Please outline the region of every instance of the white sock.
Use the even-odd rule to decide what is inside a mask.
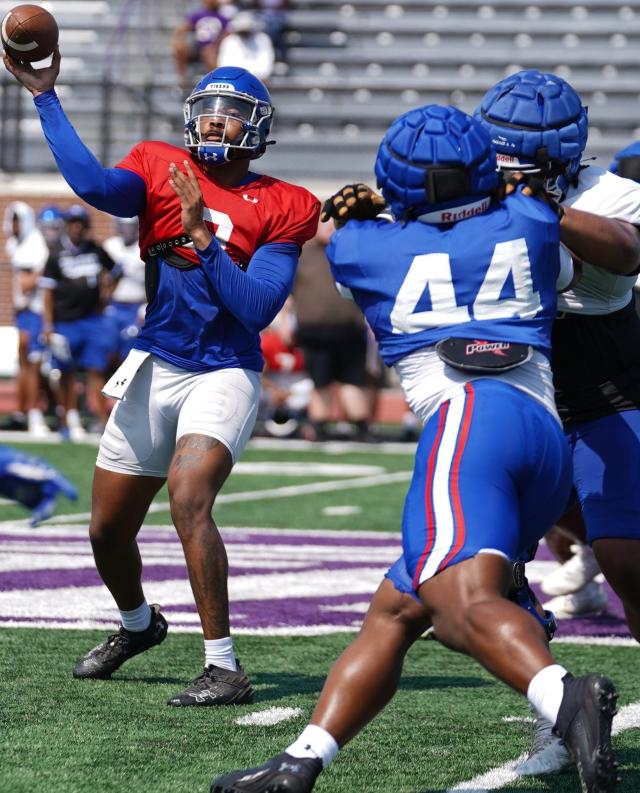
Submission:
[[[234,652],[232,636],[214,640],[204,640],[205,656],[205,667],[212,665],[233,671],[237,671],[237,664]]]
[[[141,632],[147,629],[150,625],[152,617],[151,609],[145,598],[141,605],[135,609],[128,611],[124,611],[120,610],[121,620],[122,625],[127,631],[136,632]]]
[[[81,426],[80,418],[79,413],[77,409],[71,409],[66,412],[66,423],[69,428],[77,428]]]
[[[340,748],[334,738],[325,730],[318,726],[309,724],[304,730],[294,743],[287,747],[285,751],[294,757],[299,758],[317,758],[321,760],[325,769],[338,754]]]
[[[564,686],[561,679],[567,674],[567,670],[559,664],[554,664],[544,668],[534,676],[528,687],[527,698],[539,715],[548,720],[555,725],[564,692]]]

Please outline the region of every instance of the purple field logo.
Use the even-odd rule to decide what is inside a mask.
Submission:
[[[233,633],[307,635],[358,630],[371,597],[389,566],[400,554],[400,537],[391,533],[228,528],[222,530],[229,557],[231,617]],[[117,620],[117,612],[110,595],[97,576],[85,525],[52,525],[33,530],[20,523],[0,523],[0,627],[111,628]],[[160,603],[173,631],[201,632],[188,580],[181,547],[173,526],[145,526],[139,535],[147,600]],[[620,604],[611,591],[606,613],[590,619],[561,620],[558,636],[576,635],[629,636]],[[555,566],[544,546],[527,572],[534,585]]]

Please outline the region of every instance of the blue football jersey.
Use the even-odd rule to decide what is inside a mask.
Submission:
[[[558,217],[541,201],[524,196],[519,191],[502,202],[494,204],[483,214],[444,227],[420,222],[351,221],[335,233],[326,251],[336,282],[349,289],[375,334],[384,363],[391,365],[408,354],[451,336],[466,338],[527,344],[549,356],[551,343],[551,325],[556,313],[556,284],[560,266]]]

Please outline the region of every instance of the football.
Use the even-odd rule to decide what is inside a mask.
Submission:
[[[40,6],[32,4],[24,4],[15,7],[8,12],[2,21],[0,36],[4,48],[13,59],[23,62],[33,62],[42,60],[50,56],[56,48],[58,43],[58,28],[55,18],[45,9]]]

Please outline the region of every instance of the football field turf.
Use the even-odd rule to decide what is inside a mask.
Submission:
[[[330,446],[322,448],[250,448],[225,487],[214,512],[227,544],[231,571],[230,592],[236,649],[254,684],[257,698],[252,705],[221,709],[168,707],[165,700],[199,672],[203,648],[180,547],[171,525],[164,492],[160,493],[140,536],[148,600],[161,603],[171,628],[163,645],[129,662],[109,681],[74,681],[69,673],[75,660],[113,628],[116,613],[94,570],[86,530],[94,449],[88,446],[24,446],[53,462],[80,487],[79,503],[60,502],[57,516],[39,529],[29,529],[19,507],[0,505],[0,793],[61,793],[123,791],[129,793],[207,791],[211,777],[224,770],[257,764],[285,747],[305,725],[331,663],[354,635],[370,596],[388,565],[399,554],[399,518],[413,458],[405,450]],[[526,702],[468,659],[445,650],[435,642],[421,641],[409,653],[400,692],[384,713],[347,747],[317,782],[317,791],[424,793],[459,790],[578,791],[576,773],[514,781],[509,764],[528,749],[531,724]],[[554,649],[559,661],[578,673],[601,670],[612,676],[620,691],[620,712],[614,723],[614,744],[622,770],[621,793],[640,792],[640,686],[637,647],[627,641],[619,604],[612,596],[608,613],[594,620],[563,620]],[[544,548],[529,572],[538,582],[554,565]]]

